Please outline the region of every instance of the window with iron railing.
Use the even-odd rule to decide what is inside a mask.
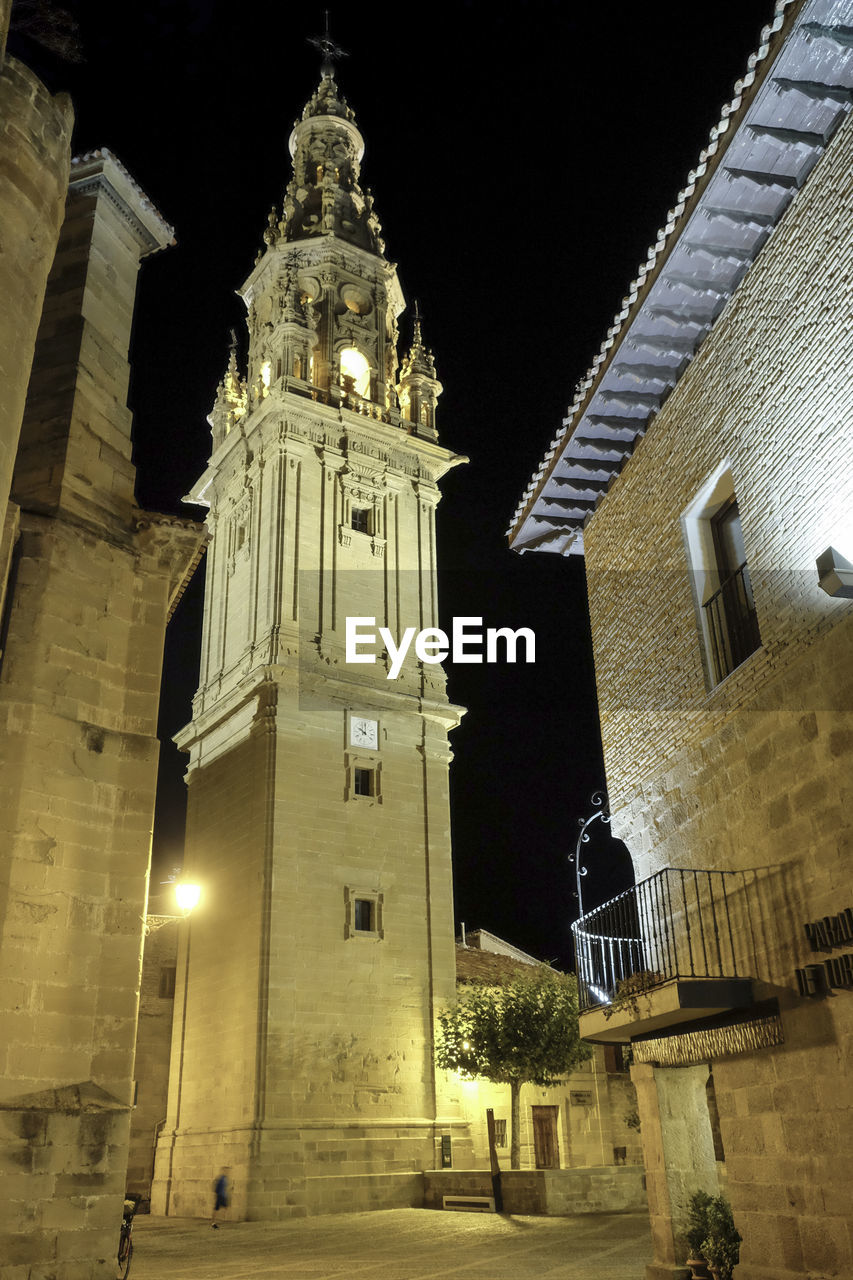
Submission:
[[[732,494],[709,519],[715,563],[714,572],[708,575],[709,585],[718,584],[703,602],[712,673],[717,684],[761,645],[758,623],[746,559],[740,513],[736,497]]]
[[[738,499],[735,492],[733,473],[728,465],[722,464],[705,483],[682,515],[682,525],[688,562],[692,572],[695,603],[708,689],[715,687],[761,647],[761,641]]]
[[[715,683],[719,683],[758,648],[761,642],[746,561],[724,580],[720,586],[704,603],[711,660]]]

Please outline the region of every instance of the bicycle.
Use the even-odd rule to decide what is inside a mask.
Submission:
[[[132,1228],[134,1215],[139,1202],[140,1196],[126,1196],[123,1207],[121,1228],[117,1259],[117,1280],[125,1280],[129,1273],[133,1252]]]

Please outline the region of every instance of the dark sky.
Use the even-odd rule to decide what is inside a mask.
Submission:
[[[772,11],[772,0],[723,0],[713,7],[670,0],[584,4],[534,2],[498,6],[460,1],[454,4],[350,4],[331,8],[332,34],[350,53],[337,74],[367,143],[361,178],[370,188],[408,302],[418,298],[444,390],[437,419],[442,443],[472,460],[446,478],[439,525],[443,614],[482,614],[486,625],[529,626],[537,633],[537,665],[448,667],[450,695],[470,710],[453,739],[452,793],[457,921],[489,929],[540,956],[569,964],[574,875],[567,861],[592,790],[604,783],[582,559],[510,553],[503,533],[626,291]],[[176,229],[178,246],[143,263],[132,356],[138,496],[143,507],[191,514],[179,501],[205,466],[210,439],[206,418],[226,356],[229,328],[243,329],[244,306],[234,293],[251,269],[268,213],[290,176],[287,140],[294,120],[319,79],[318,57],[305,38],[322,30],[322,6],[205,0],[154,0],[128,7],[111,0],[76,0],[85,63],[41,65],[52,87],[70,90],[77,110],[75,151],[108,146]],[[170,628],[161,728],[164,741],[154,879],[180,858],[182,759],[167,739],[188,720],[196,682],[201,573]],[[632,882],[625,853],[607,840],[594,845],[584,892],[589,907]]]

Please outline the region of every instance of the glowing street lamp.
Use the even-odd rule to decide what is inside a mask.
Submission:
[[[175,884],[175,895],[177,904],[186,918],[198,903],[201,896],[201,888],[197,884],[180,881]]]

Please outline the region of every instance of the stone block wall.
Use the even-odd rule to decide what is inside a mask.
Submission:
[[[642,1164],[642,1151],[638,1132],[625,1121],[636,1109],[636,1095],[628,1073],[610,1073],[605,1069],[604,1049],[595,1045],[593,1058],[584,1063],[564,1081],[546,1088],[527,1084],[521,1090],[521,1163],[524,1168],[536,1168],[531,1107],[541,1105],[557,1107],[558,1142],[560,1167],[611,1165],[620,1162],[635,1164]],[[446,1073],[448,1093],[456,1100],[469,1125],[475,1158],[472,1167],[488,1168],[489,1162],[486,1109],[492,1108],[496,1119],[505,1121],[506,1147],[498,1150],[500,1162],[508,1165],[511,1129],[509,1085],[494,1085],[486,1081],[461,1079],[456,1073]]]
[[[383,716],[382,797],[347,798],[345,747],[346,691],[327,681],[324,696],[298,702],[289,677],[281,671],[279,687],[254,696],[248,733],[241,712],[235,712],[220,755],[190,776],[186,871],[204,883],[205,895],[188,928],[189,958],[179,950],[168,1124],[158,1147],[152,1211],[203,1214],[217,1166],[232,1168],[235,1216],[258,1219],[419,1203],[417,1176],[438,1161],[437,1144],[443,1132],[465,1132],[457,1108],[436,1091],[433,1067],[432,1001],[451,1003],[454,958],[446,825],[430,824],[431,845],[425,848],[424,810],[434,793],[446,799],[447,749],[423,751],[419,725],[407,706],[392,708],[392,693]],[[346,889],[382,894],[382,936],[347,936]],[[440,931],[447,945],[433,957],[431,931]],[[429,875],[438,881],[426,908],[423,889]],[[189,973],[185,1026],[182,1015],[184,971]],[[439,773],[424,796],[424,768]]]
[[[853,1182],[843,1154],[853,1142],[853,1064],[846,1049],[853,1033],[853,995],[848,989],[816,1001],[799,997],[794,969],[813,960],[803,925],[849,906],[853,821],[853,619],[849,602],[830,598],[819,589],[814,558],[830,544],[851,556],[853,366],[850,359],[852,232],[849,176],[853,159],[853,121],[847,120],[594,516],[584,537],[604,748],[615,834],[627,841],[639,879],[667,866],[748,871],[754,906],[749,938],[750,974],[760,980],[759,994],[779,998],[785,1045],[713,1063],[730,1195],[744,1242],[738,1276],[750,1280],[853,1274],[848,1208]],[[732,472],[762,646],[721,683],[711,686],[681,518],[711,477],[724,465]]]
[[[3,226],[3,251],[0,257],[0,386],[0,619],[3,615],[12,549],[17,538],[17,507],[6,510],[45,289],[63,218],[70,163],[70,139],[74,115],[67,94],[52,96],[33,73],[13,57],[3,57],[10,5],[4,4],[0,13],[0,37],[4,49],[0,54],[0,220]]]
[[[501,1186],[505,1213],[521,1215],[573,1216],[594,1213],[643,1212],[646,1208],[643,1171],[638,1167],[591,1166],[559,1170],[507,1170],[501,1172]],[[429,1170],[423,1174],[423,1206],[428,1209],[442,1209],[444,1196],[466,1196],[491,1197],[494,1193],[489,1170],[462,1170]]]
[[[50,281],[22,428],[13,498],[20,509],[19,558],[11,596],[0,689],[0,1092],[8,1142],[0,1142],[0,1260],[14,1256],[26,1275],[76,1280],[112,1275],[124,1191],[136,1024],[158,748],[156,729],[163,641],[168,612],[199,550],[201,531],[189,522],[145,515],[134,506],[129,415],[124,400],[136,274],[128,269],[128,244],[103,248],[119,212],[136,237],[135,266],[155,241],[160,221],[126,173],[109,156],[97,156],[78,171],[86,190],[74,189]],[[39,1175],[28,1180],[15,1176],[23,1166]],[[78,197],[86,217],[76,218]]]
[[[156,1141],[167,1115],[168,1078],[174,1005],[178,931],[183,922],[152,913],[149,901],[139,1002],[134,1070],[135,1088],[132,1114],[126,1190],[149,1200],[153,1176]]]

